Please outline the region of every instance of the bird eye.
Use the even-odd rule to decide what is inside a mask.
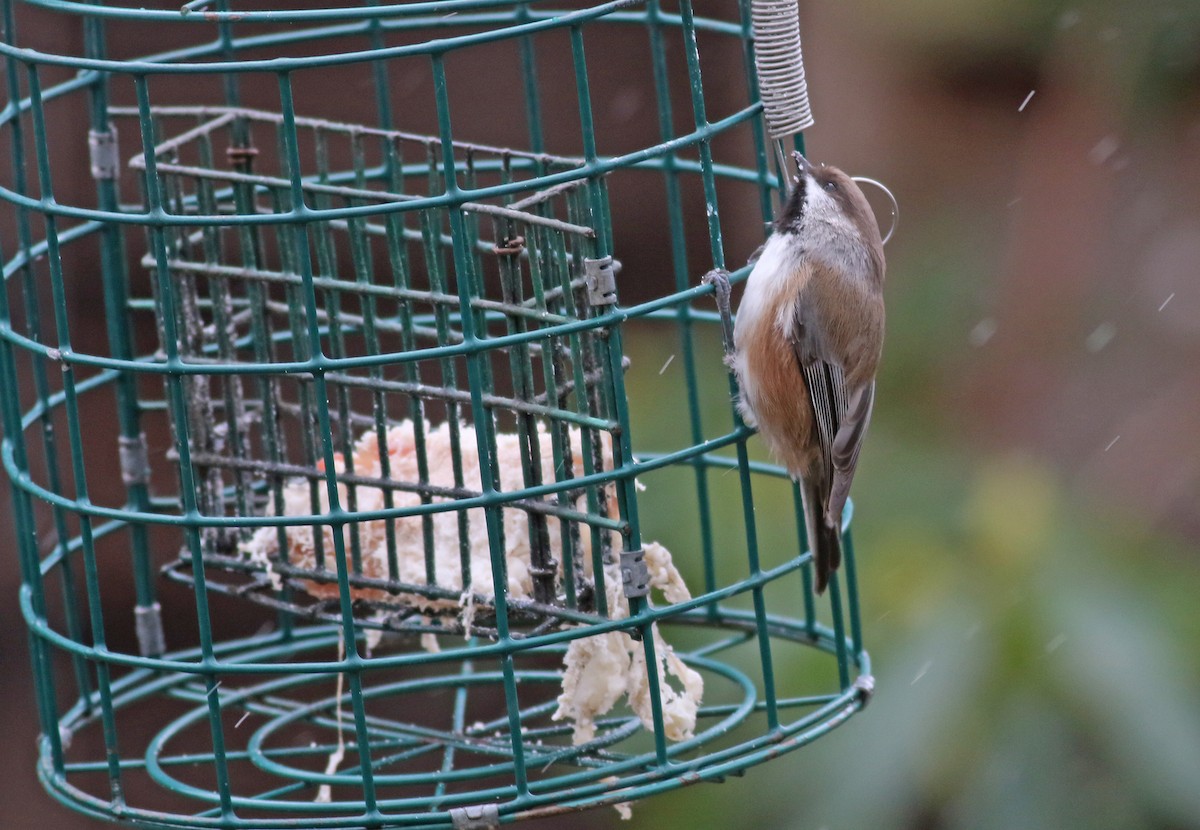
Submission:
[[[836,182],[832,181],[829,181],[824,184],[824,190],[830,192],[835,192],[838,188]]]

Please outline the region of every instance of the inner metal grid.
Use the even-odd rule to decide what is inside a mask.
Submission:
[[[442,208],[390,215],[383,223],[354,219],[313,225],[317,321],[323,349],[334,361],[463,344],[455,274],[446,261],[454,246]],[[263,365],[310,359],[304,340],[303,286],[294,250],[267,228],[176,228],[168,259],[178,307],[167,311],[158,295],[130,303],[161,323],[170,313],[181,321],[179,351],[189,364]],[[186,401],[190,456],[204,514],[250,516],[283,512],[283,487],[300,476],[309,482],[311,513],[320,515],[325,473],[310,376],[298,384],[266,375],[244,384],[240,375],[205,376],[192,375]],[[594,313],[583,264],[596,238],[580,182],[567,182],[502,205],[463,203],[471,250],[470,305],[480,330],[490,336],[521,334],[586,319]],[[408,361],[399,375],[380,366],[323,374],[337,404],[328,412],[343,469],[336,474],[351,513],[364,512],[356,496],[363,486],[383,493],[382,509],[392,510],[396,492],[418,493],[422,504],[483,497],[454,451],[454,486],[430,485],[425,444],[427,420],[449,423],[451,447],[462,447],[461,420],[472,411],[459,360]],[[606,379],[608,327],[597,327],[490,351],[484,405],[500,430],[518,434],[526,461],[524,486],[543,484],[539,424],[550,430],[556,482],[573,478],[572,448],[585,455],[585,475],[613,465],[604,460],[600,436],[617,428],[602,397]],[[289,211],[287,178],[261,170],[255,173],[215,169],[213,141],[240,159],[258,159],[254,128],[267,128],[266,141],[280,141],[281,117],[237,108],[176,108],[156,112],[158,133],[170,135],[153,152],[164,195],[177,213],[216,216]],[[603,559],[620,522],[609,516],[610,491],[594,486],[561,492],[554,503],[536,499],[514,504],[528,513],[534,575],[534,601],[513,600],[510,611],[549,626],[558,606],[580,623],[580,603],[591,611],[598,588],[584,570],[599,574],[599,594],[603,594]],[[311,133],[317,175],[301,189],[319,207],[413,200],[412,184],[436,194],[444,187],[439,139],[296,118],[296,128]],[[313,619],[339,620],[337,577],[317,534],[315,567],[297,566],[283,558],[267,567],[234,554],[251,532],[244,527],[204,530],[204,561],[221,569],[208,586]],[[359,521],[349,523],[351,572],[358,622],[394,630],[459,631],[430,620],[430,611],[398,602],[400,594],[456,601],[463,590],[436,584],[432,516],[425,514],[426,584],[403,582],[398,575],[395,526],[386,523],[387,573],[364,571]],[[473,185],[484,175],[504,182],[571,166],[572,161],[474,145],[454,144],[455,164]],[[355,439],[372,429],[378,447],[388,446],[388,426],[402,417],[412,421],[419,479],[410,481],[388,469],[389,454],[380,452],[377,476],[355,471]],[[548,516],[558,516],[565,597],[558,602]],[[350,173],[331,174],[327,158],[338,150],[356,161]],[[354,281],[338,277],[338,249],[349,251]],[[187,551],[166,573],[191,582]],[[296,583],[286,597],[270,588],[279,575]],[[467,550],[468,513],[460,512],[458,545]],[[325,599],[312,604],[313,581],[333,586]],[[585,564],[579,520],[597,555]],[[379,164],[369,165],[367,143],[386,148]],[[219,580],[231,571],[255,575],[251,582]],[[469,557],[464,553],[460,586],[471,585]],[[485,612],[491,602],[479,595],[471,599]],[[173,132],[162,128],[163,117],[180,124]],[[141,155],[130,166],[145,169]]]
[[[110,180],[98,180],[99,208],[81,208],[48,200],[51,179],[46,147],[46,124],[41,112],[45,98],[36,78],[40,62],[78,65],[83,71],[79,80],[46,90],[52,98],[88,87],[95,130],[102,133],[119,113],[104,104],[105,73],[122,72],[133,76],[140,100],[138,119],[145,148],[160,143],[154,128],[157,107],[151,105],[147,77],[160,72],[199,71],[199,67],[103,63],[103,38],[89,16],[89,62],[26,54],[13,45],[12,2],[4,2],[6,43],[0,50],[8,60],[10,101],[22,103],[9,109],[6,120],[13,134],[21,132],[24,113],[31,113],[40,185],[34,188],[23,182],[24,159],[14,152],[14,188],[1,192],[17,208],[18,252],[5,266],[6,280],[25,279],[26,328],[14,330],[6,293],[0,311],[4,368],[8,378],[16,377],[14,352],[31,352],[36,401],[22,413],[18,395],[5,396],[3,461],[14,482],[14,503],[20,528],[35,528],[34,513],[52,513],[66,529],[80,525],[48,553],[38,551],[30,533],[18,535],[25,583],[21,596],[22,608],[31,631],[39,709],[45,737],[40,771],[51,792],[72,806],[105,817],[119,817],[164,826],[293,826],[295,818],[264,818],[255,811],[304,815],[305,826],[358,826],[364,823],[391,823],[408,826],[449,826],[455,819],[448,805],[480,803],[488,792],[501,801],[497,813],[503,820],[628,799],[735,771],[809,741],[851,715],[864,701],[867,684],[850,678],[856,669],[862,679],[869,673],[858,627],[852,552],[847,558],[848,606],[844,614],[838,582],[831,588],[831,625],[817,623],[806,554],[798,553],[781,565],[765,570],[758,564],[750,481],[756,476],[780,476],[780,470],[749,461],[744,448],[749,433],[735,418],[733,430],[706,440],[696,403],[689,394],[689,421],[695,439],[689,448],[663,455],[634,457],[626,430],[615,430],[622,437],[614,461],[617,470],[596,472],[573,484],[602,490],[616,481],[619,520],[629,529],[625,545],[637,544],[636,497],[632,490],[632,478],[675,463],[695,468],[700,521],[710,522],[706,483],[711,469],[736,469],[744,503],[750,577],[730,584],[715,584],[710,528],[703,531],[705,592],[688,603],[659,608],[636,600],[629,619],[596,623],[586,629],[563,629],[518,639],[508,627],[508,608],[497,608],[496,640],[436,655],[422,653],[366,655],[356,634],[361,626],[349,597],[350,577],[345,550],[337,550],[339,609],[336,627],[293,626],[284,619],[276,635],[214,643],[205,597],[209,587],[201,576],[207,550],[218,550],[213,538],[238,529],[280,523],[261,516],[206,514],[200,501],[238,493],[236,482],[206,495],[190,453],[192,446],[187,385],[189,377],[242,377],[254,380],[312,370],[313,358],[290,354],[273,365],[246,366],[235,362],[204,363],[200,355],[185,354],[193,342],[177,332],[187,313],[175,312],[163,318],[178,330],[161,334],[165,357],[134,357],[120,328],[130,304],[138,314],[152,307],[174,310],[178,279],[171,268],[171,255],[183,247],[204,250],[204,228],[230,225],[228,217],[196,217],[171,206],[169,188],[148,188],[145,210],[120,204]],[[564,26],[572,31],[581,121],[591,123],[583,49],[583,24],[593,16],[606,15],[613,23],[643,25],[655,44],[655,82],[659,100],[663,144],[619,157],[599,157],[592,142],[577,166],[538,177],[540,190],[581,180],[597,228],[595,255],[605,255],[613,250],[602,177],[633,165],[662,171],[668,194],[668,210],[678,292],[632,308],[601,312],[591,319],[553,325],[534,333],[516,331],[492,338],[492,344],[512,351],[550,338],[612,326],[606,387],[618,411],[610,420],[622,424],[620,322],[638,317],[669,319],[678,325],[691,390],[697,386],[697,367],[691,350],[694,325],[715,322],[716,317],[691,306],[708,288],[688,288],[693,269],[684,256],[681,230],[688,214],[678,198],[680,177],[699,174],[704,186],[713,267],[725,264],[715,190],[718,176],[758,184],[765,217],[770,213],[772,185],[757,119],[758,105],[751,80],[748,107],[711,123],[706,115],[694,38],[697,27],[746,38],[746,7],[736,23],[692,19],[689,5],[670,15],[651,2],[641,11],[614,11],[619,3],[573,15],[521,6],[513,12],[493,12],[497,22],[534,21],[540,26]],[[666,745],[658,728],[647,751],[615,756],[603,746],[564,751],[560,761],[585,767],[578,777],[543,785],[528,773],[539,752],[520,738],[524,724],[538,704],[525,706],[525,692],[518,701],[514,682],[525,674],[513,666],[523,651],[553,650],[572,638],[613,628],[648,633],[651,623],[672,618],[713,626],[715,640],[684,655],[692,663],[728,677],[735,670],[713,658],[746,643],[760,655],[755,678],[744,674],[730,681],[745,692],[741,702],[716,704],[702,711],[702,718],[739,717],[722,723],[721,732],[745,721],[747,712],[759,712],[766,723],[747,740],[716,751],[712,730],[703,730],[692,743]],[[497,669],[483,675],[503,689],[500,745],[509,756],[501,772],[513,782],[495,790],[476,791],[440,801],[437,791],[421,803],[380,797],[375,781],[386,790],[387,778],[374,775],[375,758],[371,753],[377,714],[367,711],[367,702],[375,699],[372,673],[393,668],[429,668],[443,663],[492,660]],[[274,748],[226,752],[225,741],[233,733],[222,723],[239,705],[225,685],[232,677],[269,674],[284,688],[324,679],[328,684],[343,673],[349,690],[337,696],[345,705],[318,706],[297,718],[307,723],[338,721],[337,711],[346,727],[350,757],[358,752],[358,768],[351,762],[323,783],[351,787],[362,797],[335,803],[311,803],[311,775],[284,785],[287,795],[303,791],[303,797],[288,802],[284,792],[261,791],[249,796],[235,793],[230,771],[243,757],[263,765]],[[195,612],[200,625],[200,646],[168,653],[143,639],[141,656],[110,649],[104,639],[104,607],[100,588],[97,543],[125,538],[132,549],[139,613],[155,608],[156,598],[151,552],[145,541],[146,529],[158,526],[181,528],[186,538],[197,586]],[[474,413],[487,410],[484,393],[488,361],[470,348],[471,339],[499,323],[494,310],[478,309],[472,304],[483,298],[460,281],[458,308],[473,308],[474,313],[463,316],[462,342],[427,347],[414,354],[333,355],[330,317],[320,320],[320,243],[311,238],[293,246],[309,255],[298,257],[306,327],[283,338],[291,349],[306,342],[321,365],[310,383],[326,387],[315,399],[328,402],[316,408],[318,425],[328,437],[313,458],[325,462],[325,489],[332,503],[338,495],[334,456],[341,415],[328,375],[340,370],[361,372],[370,381],[373,368],[419,361],[462,360]],[[177,500],[153,495],[144,481],[127,481],[128,503],[121,508],[102,508],[88,500],[78,398],[110,385],[122,388],[122,437],[133,443],[141,433],[140,425],[156,411],[169,414],[174,427],[177,458],[173,466],[178,470],[180,492]],[[521,183],[477,186],[462,182],[449,126],[444,84],[437,92],[440,118],[441,176],[456,185],[400,205],[370,202],[323,208],[311,187],[311,169],[300,175],[298,163],[286,178],[288,200],[272,211],[241,214],[237,226],[269,228],[280,225],[323,223],[334,233],[343,232],[333,224],[345,221],[348,236],[352,220],[376,218],[386,225],[392,216],[510,197],[529,188]],[[106,318],[109,323],[111,354],[85,354],[72,349],[66,315],[60,254],[62,246],[93,235],[104,237],[101,271],[121,302],[114,305],[106,293]],[[193,703],[195,708],[182,725],[199,724],[212,745],[200,753],[164,749],[182,728],[177,721],[163,730],[145,751],[123,749],[117,738],[117,711],[159,695]],[[770,644],[772,638],[814,645],[837,656],[838,691],[794,700],[776,695]],[[659,73],[663,33],[677,31],[683,36],[696,130],[678,137],[672,134],[665,64]],[[120,254],[123,224],[149,227],[157,291],[142,308],[119,293],[130,281]],[[213,805],[209,815],[141,810],[124,801],[121,776],[144,768],[166,791]],[[750,122],[757,142],[757,170],[740,170],[715,162],[707,142],[714,134]],[[768,614],[762,599],[762,587],[795,571],[801,573],[803,620]],[[77,623],[55,626],[47,615],[43,581],[59,577],[72,607],[85,606],[91,630]],[[454,209],[447,219],[456,274],[471,273],[470,216]],[[42,346],[49,337],[40,331],[35,262],[46,256],[57,346]],[[291,110],[286,72],[322,60],[288,59],[269,67],[278,77],[285,140],[302,128]],[[197,790],[159,774],[162,768],[194,763],[212,768],[215,785]],[[102,760],[67,761],[63,738],[99,730],[103,750],[93,756]],[[78,702],[61,712],[54,683],[70,688],[72,681],[54,666],[53,652],[75,655]],[[144,407],[137,376],[167,377],[168,402]],[[27,431],[46,457],[47,479],[44,485],[32,479],[25,443]],[[109,783],[107,797],[84,791],[67,780],[72,774],[101,772]],[[530,501],[569,491],[555,483],[503,495]],[[311,648],[335,649],[339,638],[352,645],[345,659],[305,660]],[[488,508],[490,519],[498,513],[501,496],[485,488],[464,503]],[[749,593],[754,611],[723,608],[722,602]],[[234,62],[224,66],[208,65],[208,71],[244,72],[267,68]],[[635,718],[615,717],[609,735],[630,728],[639,733]],[[59,473],[62,453],[54,437],[66,431],[69,463]],[[34,242],[31,217],[45,217],[45,240]],[[213,413],[237,412],[237,399],[227,407],[224,386]],[[46,369],[51,363],[63,366],[61,386],[48,381]],[[84,578],[67,587],[72,562],[83,562]],[[150,181],[162,183],[167,179],[153,167],[159,160],[147,153]],[[437,311],[413,319],[413,324],[437,328]],[[345,521],[335,510],[308,518],[313,522]],[[271,688],[233,691],[247,699],[264,698]],[[391,51],[393,57],[422,54],[423,44]],[[280,36],[296,42],[317,35],[315,29]],[[677,152],[698,146],[700,161],[685,161]],[[22,95],[13,79],[28,75],[28,96]],[[436,82],[441,53],[428,49]],[[780,719],[797,707],[812,710],[794,720]],[[439,686],[459,690],[469,684],[446,678]],[[338,744],[326,739],[314,751],[332,753]],[[52,413],[66,413],[66,428],[51,423]],[[526,88],[531,102],[537,102],[537,86],[531,79]],[[293,702],[279,705],[287,712],[272,717],[284,718],[298,709]],[[430,742],[452,757],[444,736]],[[203,54],[199,49],[172,57],[186,61]],[[423,514],[384,511],[378,519]],[[407,722],[398,721],[382,726],[404,733]],[[469,726],[452,724],[451,733],[465,736]],[[116,15],[136,19],[136,10],[119,8]],[[76,480],[72,497],[65,483],[54,478]],[[505,33],[522,39],[534,29]],[[446,509],[432,502],[424,515]],[[295,141],[284,153],[299,158]],[[236,479],[238,470],[223,470],[221,476]],[[34,199],[24,194],[34,190],[43,195]],[[746,277],[744,268],[735,274],[735,281]],[[734,446],[732,457],[719,451]],[[231,36],[222,48],[237,43]],[[653,638],[642,637],[650,650]],[[215,334],[219,356],[221,335]],[[24,146],[18,134],[13,145]]]

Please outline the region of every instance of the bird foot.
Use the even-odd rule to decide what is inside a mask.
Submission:
[[[729,272],[724,269],[718,268],[710,271],[700,279],[703,284],[710,284],[714,286],[714,293],[716,302],[721,319],[724,349],[727,356],[733,354],[733,327],[730,303],[731,287],[729,279]]]

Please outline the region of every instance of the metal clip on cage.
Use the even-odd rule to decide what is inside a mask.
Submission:
[[[731,2],[717,19],[621,0],[565,9],[491,0],[316,5],[198,0],[172,12],[123,1],[1,0],[7,105],[0,114],[0,143],[13,164],[0,183],[5,228],[0,316],[0,411],[22,581],[19,603],[31,644],[42,782],[56,799],[89,815],[155,828],[478,827],[630,800],[731,774],[812,741],[860,710],[872,685],[859,625],[853,544],[825,602],[814,596],[798,491],[778,466],[748,460],[750,434],[730,407],[701,411],[704,386],[736,392],[715,354],[721,319],[692,273],[726,266],[718,193],[744,191],[769,219],[778,184],[766,167],[765,108],[771,139],[809,124],[793,0]],[[606,641],[642,680],[641,692],[571,725],[561,719],[576,649]],[[644,82],[661,116],[657,135],[605,123],[587,70],[599,54],[625,87]],[[707,113],[697,39],[730,40],[759,62],[730,111]],[[25,21],[24,5],[85,28],[81,54],[49,54]],[[674,286],[656,286],[634,220],[670,244]],[[638,361],[647,338],[673,338],[681,358],[669,377]],[[754,503],[791,501],[787,523],[766,525]],[[171,27],[172,52],[131,57],[163,27]],[[569,66],[575,89],[553,92],[538,71]],[[678,134],[671,100],[690,92],[694,121]],[[756,146],[753,169],[722,155],[739,144]],[[708,231],[703,255],[683,245],[693,226]],[[694,725],[676,726],[680,699],[692,700]],[[648,196],[637,206],[608,194],[633,190]],[[730,67],[704,65],[728,84]]]

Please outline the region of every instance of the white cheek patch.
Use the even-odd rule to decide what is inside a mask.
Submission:
[[[807,199],[800,232],[809,255],[846,275],[863,279],[867,278],[870,268],[867,252],[858,230],[843,211],[841,205],[810,176],[807,185]]]
[[[838,203],[821,185],[817,180],[810,175],[806,187],[805,218],[811,221],[814,226],[821,225],[830,225],[840,230],[854,231],[851,224]]]
[[[827,220],[834,211],[831,198],[824,190],[818,181],[810,175],[806,184],[804,212],[807,218],[823,221]]]

